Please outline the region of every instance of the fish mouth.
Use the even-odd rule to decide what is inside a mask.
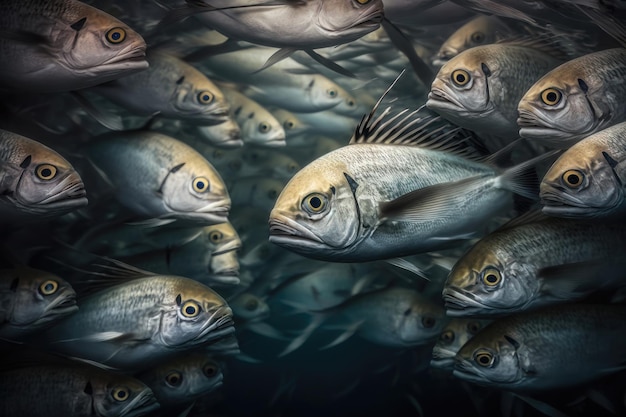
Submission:
[[[377,27],[383,22],[384,18],[384,12],[380,9],[374,9],[373,11],[366,15],[361,19],[356,22],[352,27],[358,28],[362,28]]]
[[[269,241],[280,246],[300,248],[307,248],[316,249],[321,245],[325,245],[324,241],[307,229],[295,221],[283,215],[277,214],[269,218]]]
[[[99,67],[104,67],[133,69],[146,69],[150,66],[146,58],[146,46],[144,45],[136,46],[131,45],[125,50],[113,57],[101,63]]]
[[[75,205],[75,200],[84,200],[86,205],[86,191],[82,181],[62,181],[59,185],[50,191],[50,196],[38,202],[38,204],[50,207],[55,206],[55,203],[62,203],[73,202]]]
[[[238,239],[233,239],[220,247],[219,250],[214,251],[212,256],[215,256],[223,254],[227,252],[231,252],[231,251],[240,249],[241,247],[241,241]]]
[[[224,199],[210,203],[205,206],[194,211],[186,212],[177,211],[173,210],[169,213],[161,217],[163,218],[179,218],[202,222],[208,225],[224,223],[228,221],[228,217],[230,210],[230,199]]]
[[[442,294],[446,311],[446,315],[450,317],[462,317],[479,313],[485,313],[486,306],[476,300],[474,295],[462,289],[454,287],[444,289]]]
[[[459,361],[455,359],[455,363],[454,368],[452,373],[454,377],[463,380],[475,383],[482,385],[488,384],[488,381],[487,381],[479,375],[475,373],[473,367],[465,361]]]
[[[232,269],[230,270],[220,271],[214,274],[211,274],[209,278],[211,282],[215,284],[219,284],[238,285],[240,282],[239,273],[239,269]]]
[[[517,123],[520,129],[518,134],[524,138],[533,139],[544,143],[553,147],[568,147],[579,140],[572,135],[577,133],[564,131],[559,128],[551,127],[550,121],[543,120],[540,116],[528,110],[519,109]]]
[[[152,412],[160,408],[160,404],[157,402],[156,398],[153,393],[149,390],[145,390],[140,393],[137,397],[130,402],[120,414],[120,417],[137,417],[147,415]]]
[[[540,192],[541,204],[543,205],[542,210],[543,213],[550,216],[570,218],[587,217],[593,217],[599,215],[608,208],[604,206],[594,206],[583,202],[573,196],[563,193],[558,193],[552,190],[543,190]],[[606,209],[600,211],[598,209]]]
[[[453,97],[448,94],[443,90],[438,88],[432,88],[428,95],[426,105],[430,109],[437,111],[451,112],[460,115],[466,114],[467,112],[464,106],[463,106]]]
[[[434,368],[448,370],[452,370],[454,367],[455,359],[454,361],[454,356],[450,357],[434,358],[430,361],[430,366]]]
[[[207,320],[200,332],[195,338],[194,342],[204,344],[208,342],[216,340],[235,332],[234,321],[232,315],[232,311],[228,306],[222,305],[216,309]]]

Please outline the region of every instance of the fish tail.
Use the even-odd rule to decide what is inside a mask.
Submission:
[[[534,200],[538,200],[539,194],[539,179],[536,172],[536,166],[541,162],[555,155],[561,151],[555,150],[531,159],[508,169],[499,176],[496,184],[499,188],[506,189],[518,195]]]

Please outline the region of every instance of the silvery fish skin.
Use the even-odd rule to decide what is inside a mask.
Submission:
[[[303,122],[293,113],[281,108],[274,108],[270,110],[270,111],[283,127],[286,135],[286,139],[288,140],[292,137],[307,131],[312,128]]]
[[[583,279],[585,284],[579,289],[574,277],[567,273],[562,278],[558,275],[544,276],[545,268],[578,265],[583,274],[586,262],[600,262],[607,263],[612,259],[619,259],[626,246],[626,230],[621,224],[611,225],[554,218],[545,219],[510,227],[504,227],[482,239],[460,258],[451,271],[443,291],[448,316],[463,316],[508,314],[544,305],[575,300],[583,297],[606,284],[612,277],[595,277],[593,264],[589,265],[589,271]]]
[[[537,391],[573,387],[622,369],[626,350],[626,339],[622,336],[626,330],[626,311],[623,306],[605,305],[567,305],[529,313],[512,315],[493,322],[465,344],[456,357],[454,377],[478,384],[513,391],[533,390]]]
[[[408,25],[419,27],[430,25],[445,25],[456,22],[463,21],[471,17],[473,13],[466,8],[456,4],[452,1],[438,0],[384,0],[385,10],[385,17],[392,21]]]
[[[449,153],[412,146],[358,143],[341,148],[322,156],[299,171],[282,190],[270,215],[270,241],[305,256],[330,261],[355,262],[390,258],[435,250],[450,244],[453,240],[466,239],[495,215],[506,212],[512,203],[512,193],[498,187],[498,174],[492,167]],[[462,203],[456,204],[443,214],[427,216],[419,221],[386,221],[380,218],[379,204],[396,199],[405,194],[433,185],[463,180],[477,177],[477,184],[465,187],[467,194]],[[443,222],[439,215],[446,217]]]
[[[566,149],[581,139],[603,129],[626,120],[626,48],[615,48],[588,54],[565,63],[546,74],[533,85],[519,102],[519,136],[555,148]]]
[[[49,350],[68,356],[97,363],[107,367],[128,371],[145,369],[155,363],[190,349],[205,345],[233,332],[232,312],[225,301],[213,290],[193,280],[183,277],[154,275],[130,280],[93,294],[81,302],[79,312],[64,320],[42,335]]]
[[[558,65],[559,61],[544,53],[530,47],[507,44],[493,44],[471,48],[461,53],[442,66],[432,84],[426,105],[429,109],[433,110],[454,123],[471,130],[511,139],[517,138],[519,129],[517,125],[517,108],[519,101],[530,87],[544,74]]]
[[[240,147],[244,144],[239,126],[234,119],[229,117],[226,121],[216,125],[204,126],[197,126],[196,128],[197,134],[195,135],[194,142],[203,143],[207,143],[211,145],[227,149]],[[192,145],[194,145],[187,140],[184,141]],[[201,137],[201,141],[197,140]]]
[[[295,3],[290,1],[250,0],[239,0],[235,2],[227,0],[212,0],[199,2],[197,18],[210,27],[229,37],[271,47],[322,48],[352,41],[378,28],[383,16],[383,0],[313,0],[302,3]],[[288,22],[288,24],[276,25],[271,22]],[[206,13],[201,12],[206,10],[214,10]]]
[[[559,157],[544,176],[540,188],[540,195],[544,213],[551,216],[574,218],[588,218],[620,216],[626,209],[625,187],[626,173],[623,168],[626,161],[626,121],[592,134],[575,144]]]
[[[0,129],[0,211],[3,215],[4,220],[15,217],[56,216],[87,205],[85,188],[81,178],[70,163],[55,151],[40,143],[22,136]]]
[[[222,385],[223,377],[220,364],[207,353],[199,352],[192,352],[161,364],[145,372],[140,373],[137,377],[151,389],[162,408],[190,403],[199,398],[210,393]]]
[[[246,292],[238,295],[229,301],[229,304],[232,308],[235,320],[245,322],[254,322],[262,320],[268,317],[270,313],[270,309],[267,303],[261,298],[254,294]]]
[[[507,29],[505,24],[495,16],[478,16],[465,24],[455,31],[441,46],[433,62],[433,65],[440,66],[444,64],[452,58],[462,52],[473,47],[494,43],[506,33]]]
[[[146,415],[160,407],[150,388],[138,380],[128,376],[107,372],[91,367],[48,365],[40,365],[21,368],[0,372],[0,389],[7,400],[0,401],[0,416],[6,417],[20,415],[37,417],[38,416],[63,417],[69,416],[84,417],[100,416],[113,417],[137,417]]]
[[[87,145],[88,157],[90,161],[116,189],[115,195],[119,202],[139,215],[155,218],[174,218],[190,220],[210,224],[226,222],[230,206],[228,191],[219,174],[210,163],[191,147],[171,137],[156,132],[140,131],[130,131],[105,135]]]
[[[0,339],[11,340],[15,341],[28,334],[39,331],[59,320],[79,310],[76,304],[76,294],[72,287],[64,280],[50,273],[26,267],[15,267],[8,269],[0,269]]]
[[[95,8],[74,0],[55,0],[43,2],[34,0],[5,0],[0,5],[0,23],[3,33],[0,37],[0,89],[27,90],[41,92],[57,92],[81,89],[147,69],[149,65],[145,59],[146,45],[142,37],[116,18]]]
[[[151,115],[155,113],[163,117],[183,120],[201,125],[216,125],[228,121],[229,105],[220,89],[200,71],[175,56],[159,51],[150,50],[146,57],[151,66],[147,70],[127,76],[94,88],[93,90],[119,105],[124,107],[139,115]]]
[[[459,350],[486,325],[489,321],[474,319],[469,319],[455,318],[449,321],[441,333],[433,349],[432,358],[430,365],[434,368],[443,369],[451,371],[454,367],[455,357]]]

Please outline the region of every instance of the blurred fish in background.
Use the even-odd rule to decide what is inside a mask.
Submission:
[[[2,0],[0,4],[0,347],[0,416],[355,416],[626,416],[624,353],[624,175],[626,92],[626,8],[621,1],[327,0],[112,0]]]

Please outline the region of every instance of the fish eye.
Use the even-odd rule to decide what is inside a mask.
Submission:
[[[334,98],[335,98],[338,94],[337,90],[333,89],[328,89],[326,92],[329,97]]]
[[[217,243],[221,241],[223,237],[223,235],[221,232],[217,231],[213,231],[209,233],[209,240],[214,243]]]
[[[286,129],[292,129],[294,126],[294,122],[290,120],[288,120],[283,123],[283,127]]]
[[[322,212],[326,207],[327,203],[327,199],[324,195],[317,193],[313,193],[304,198],[302,204],[302,208],[310,214],[314,214]]]
[[[476,32],[471,35],[471,40],[475,43],[480,43],[484,42],[485,38],[485,35],[481,32]]]
[[[580,187],[583,183],[585,176],[581,171],[577,170],[567,170],[562,176],[562,180],[563,184],[570,188],[576,188]]]
[[[42,164],[38,166],[37,167],[35,171],[36,174],[39,179],[47,181],[52,179],[56,176],[57,172],[57,168],[55,166],[48,164]]]
[[[115,400],[121,402],[126,401],[129,397],[129,390],[125,387],[117,387],[112,390],[112,395]]]
[[[257,309],[258,307],[258,302],[256,299],[252,298],[245,302],[245,309],[249,311],[253,311]]]
[[[106,33],[106,37],[107,41],[113,44],[118,44],[124,41],[126,37],[126,32],[123,28],[117,27],[111,29]]]
[[[350,107],[354,107],[356,103],[355,102],[353,99],[348,99],[347,101],[347,105]]]
[[[472,334],[476,334],[481,328],[481,327],[480,323],[476,322],[469,322],[467,326],[467,330]]]
[[[422,325],[426,328],[433,328],[436,323],[436,318],[426,316],[422,318]]]
[[[199,305],[199,304],[194,301],[187,301],[182,305],[181,310],[182,314],[186,317],[191,318],[195,317],[200,313],[201,309]]]
[[[367,4],[372,0],[356,0],[359,4],[363,5]]]
[[[474,355],[474,361],[479,365],[483,367],[489,367],[493,365],[494,361],[494,357],[492,353],[488,351],[484,350],[478,350]]]
[[[39,286],[39,292],[43,295],[51,295],[55,293],[58,289],[58,282],[53,280],[48,280],[44,282]]]
[[[167,383],[172,386],[178,386],[182,384],[183,378],[182,374],[179,372],[175,371],[170,373],[165,378]]]
[[[262,133],[267,133],[271,128],[271,126],[269,124],[265,122],[261,122],[258,126],[258,131]]]
[[[492,267],[487,267],[483,272],[482,276],[482,280],[485,285],[493,287],[494,286],[498,285],[501,281],[502,277],[499,271],[496,269]]]
[[[198,177],[193,180],[192,186],[194,191],[200,193],[204,193],[208,191],[209,189],[209,182],[207,178],[203,177]]]
[[[452,72],[451,78],[454,84],[461,87],[467,85],[471,79],[470,75],[467,71],[460,69],[459,69]]]
[[[449,330],[448,331],[444,331],[440,336],[440,340],[448,344],[453,342],[455,338],[455,335],[453,331]]]
[[[203,92],[198,93],[197,97],[199,102],[202,104],[208,104],[212,102],[214,97],[213,96],[210,92],[206,91],[201,91]]]
[[[206,376],[210,378],[215,376],[218,372],[219,368],[217,364],[212,362],[208,362],[203,368],[203,372]]]
[[[546,105],[553,106],[557,104],[561,101],[562,95],[562,93],[558,90],[554,88],[548,88],[541,93],[541,99]]]

